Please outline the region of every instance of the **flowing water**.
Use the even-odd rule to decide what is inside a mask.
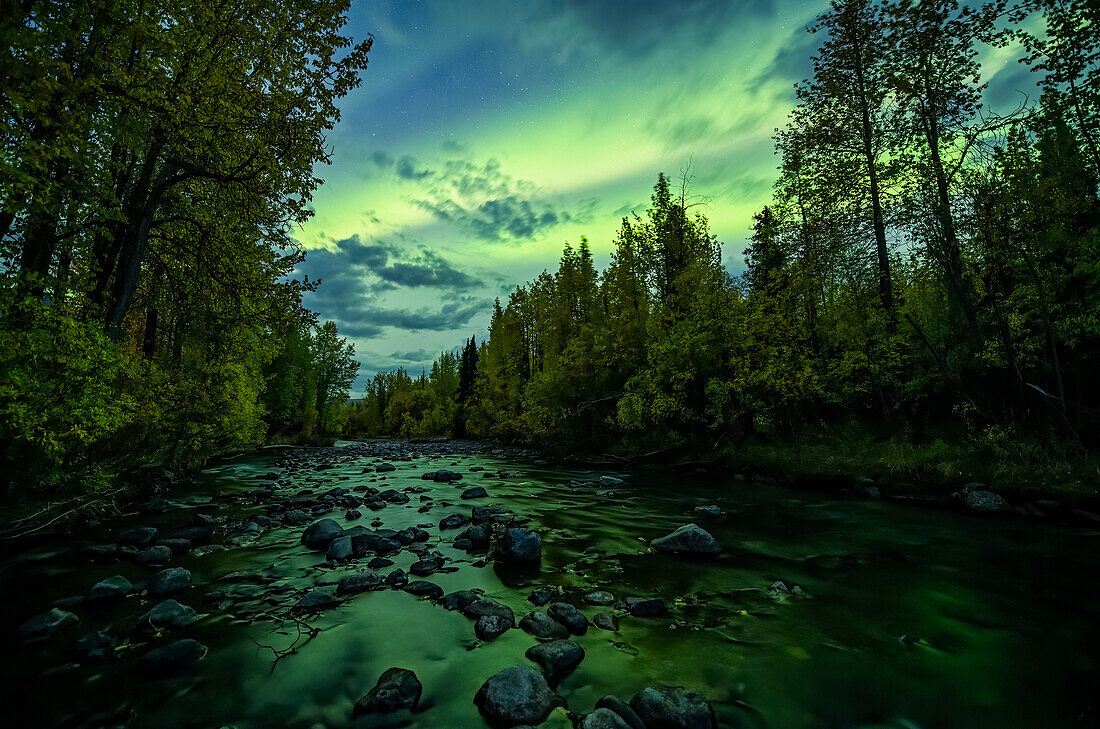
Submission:
[[[299,543],[302,527],[276,527],[243,545],[201,556],[186,554],[172,560],[193,573],[194,586],[175,598],[200,610],[200,620],[152,643],[190,636],[210,648],[197,668],[166,679],[140,676],[135,659],[152,644],[129,637],[137,617],[158,601],[138,593],[105,608],[70,608],[82,619],[76,634],[103,629],[123,639],[111,658],[73,661],[70,639],[37,648],[15,644],[16,627],[57,599],[86,593],[93,582],[118,573],[137,583],[152,571],[130,561],[90,561],[85,550],[126,526],[150,524],[165,536],[201,511],[232,522],[264,510],[244,497],[258,486],[257,474],[281,472],[279,499],[306,489],[426,487],[435,507],[423,514],[418,499],[365,513],[360,525],[379,517],[387,529],[426,524],[433,544],[457,570],[424,577],[450,591],[478,588],[521,615],[535,608],[525,600],[535,587],[557,587],[589,616],[606,609],[584,607],[580,597],[596,588],[625,596],[661,596],[671,609],[663,618],[620,617],[617,632],[592,628],[578,639],[587,657],[555,690],[579,716],[607,693],[628,699],[646,685],[682,685],[708,696],[722,726],[789,728],[882,727],[994,729],[1099,726],[1100,589],[1097,584],[1097,531],[1058,524],[989,519],[880,501],[833,496],[711,476],[645,471],[623,473],[620,486],[594,484],[605,471],[555,467],[462,444],[358,445],[294,454],[301,465],[285,473],[286,452],[272,451],[224,462],[170,495],[173,508],[161,516],[129,515],[78,538],[56,538],[1,555],[0,600],[4,726],[113,726],[131,720],[134,727],[486,727],[471,699],[488,676],[526,661],[523,654],[536,640],[517,628],[490,642],[476,640],[471,619],[393,588],[358,595],[308,621],[319,632],[276,663],[268,646],[288,648],[297,636],[296,625],[264,618],[285,613],[305,588],[331,585],[357,565],[333,566]],[[525,515],[544,540],[540,566],[503,572],[449,545],[457,532],[434,527],[446,514],[470,510],[454,485],[420,480],[420,474],[442,467],[466,474],[458,486],[486,485],[490,497],[475,502]],[[418,711],[350,719],[352,705],[393,665],[413,670],[425,687]],[[703,561],[652,553],[648,541],[694,519],[693,507],[717,503],[727,514],[704,525],[724,547],[719,558]],[[267,583],[224,585],[218,578],[241,569],[266,575]],[[803,589],[805,597],[768,593],[776,580]],[[223,588],[232,596],[221,604],[203,604],[204,593]],[[363,470],[383,459],[397,467],[384,475]],[[477,468],[513,471],[511,478],[485,478]],[[415,557],[405,549],[393,559],[406,570]],[[311,459],[336,464],[329,471],[311,468]],[[569,726],[561,710],[548,723]],[[341,508],[328,515],[348,527]]]

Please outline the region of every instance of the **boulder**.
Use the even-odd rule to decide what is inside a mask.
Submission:
[[[353,574],[346,576],[339,580],[336,590],[336,595],[340,596],[357,594],[362,592],[382,589],[384,585],[382,578],[372,569],[364,569]]]
[[[618,697],[613,695],[605,695],[596,702],[595,706],[599,709],[606,709],[611,711],[624,721],[631,729],[647,729],[641,719],[630,705]]]
[[[637,714],[647,729],[716,729],[716,720],[713,710],[705,698],[700,695],[681,688],[671,688],[667,687],[655,688],[650,687],[642,690],[631,699],[630,706]]]
[[[534,590],[528,597],[527,600],[538,608],[545,605],[551,601],[555,595],[554,591],[544,588]]]
[[[547,614],[562,625],[571,633],[575,635],[583,635],[587,630],[589,621],[576,607],[570,604],[561,602],[554,602],[547,609]]]
[[[465,499],[471,499],[487,497],[488,494],[485,488],[479,486],[477,487],[470,488],[461,492],[460,498]]]
[[[148,565],[164,565],[171,561],[173,555],[173,551],[169,546],[163,545],[155,545],[144,549],[137,555],[136,560],[139,564]]]
[[[468,590],[462,590],[447,594],[441,599],[440,603],[444,609],[451,611],[463,611],[472,603],[481,598],[478,593]]]
[[[115,540],[118,545],[123,546],[129,546],[144,547],[152,543],[157,537],[158,531],[155,527],[141,526],[123,530],[117,534]]]
[[[633,729],[630,725],[617,714],[609,709],[605,708],[597,708],[585,717],[580,724],[580,729]]]
[[[569,636],[568,630],[562,625],[544,613],[533,611],[524,616],[519,623],[520,628],[537,638],[544,639],[563,639]]]
[[[586,604],[597,606],[609,606],[615,603],[615,597],[609,592],[605,591],[595,591],[585,595],[583,599]]]
[[[146,588],[149,593],[156,596],[177,592],[189,588],[192,583],[192,575],[186,568],[175,567],[161,570],[154,574],[147,583]]]
[[[441,520],[439,524],[439,530],[458,528],[469,522],[469,517],[463,514],[456,513],[449,515]]]
[[[538,533],[526,528],[517,527],[507,529],[497,544],[494,554],[494,558],[496,562],[505,564],[530,562],[541,560],[542,540]]]
[[[562,639],[539,644],[528,649],[525,654],[527,658],[538,664],[542,669],[550,686],[555,686],[578,666],[584,658],[585,654],[581,646],[572,641]]]
[[[505,618],[514,622],[514,614],[510,607],[491,599],[483,598],[479,598],[466,606],[462,611],[465,616],[472,619],[477,619],[486,615],[496,615]]]
[[[722,511],[720,507],[716,505],[705,505],[703,506],[698,506],[694,508],[694,514],[698,517],[704,519],[719,519],[722,515]]]
[[[333,595],[319,591],[310,591],[299,600],[292,608],[292,612],[299,613],[313,613],[322,611],[337,606],[338,602]]]
[[[139,669],[144,673],[154,675],[160,675],[190,668],[199,662],[207,654],[207,647],[192,639],[183,639],[152,650],[141,656],[138,662]]]
[[[334,539],[329,542],[326,556],[326,561],[343,561],[349,559],[353,556],[353,551],[352,538],[348,536],[341,536]]]
[[[322,519],[309,526],[302,534],[301,543],[311,549],[316,550],[326,549],[333,540],[343,536],[344,530],[334,519]]]
[[[115,575],[94,584],[89,591],[87,599],[91,602],[105,602],[122,599],[132,591],[132,584],[124,577],[120,575]]]
[[[66,629],[78,623],[80,619],[74,614],[55,607],[24,622],[19,628],[19,638],[21,643],[36,643],[50,640]]]
[[[971,490],[964,494],[963,500],[967,508],[971,511],[978,513],[988,514],[1004,512],[1008,510],[1009,506],[1005,499],[995,492],[984,490]]]
[[[197,620],[197,613],[193,608],[181,604],[173,599],[166,599],[155,606],[139,618],[137,622],[136,631],[143,633],[154,633],[160,630],[168,628],[175,629],[189,624]]]
[[[493,614],[479,616],[475,623],[474,630],[477,638],[484,641],[489,641],[493,640],[514,627],[514,619],[506,616]]]
[[[613,613],[607,612],[601,612],[592,617],[592,624],[598,628],[604,630],[614,631],[618,629],[617,619]]]
[[[563,702],[553,694],[543,674],[530,666],[516,666],[504,670],[489,678],[478,691],[474,700],[486,721],[493,727],[503,728],[526,724],[534,726],[542,723],[554,708]]]
[[[419,580],[408,583],[404,588],[404,591],[417,596],[426,597],[433,599],[440,599],[444,594],[444,589],[435,583]]]
[[[412,710],[416,708],[422,694],[422,685],[414,673],[407,669],[394,667],[387,670],[380,676],[375,686],[354,705],[352,718],[373,713],[390,713],[402,710]]]
[[[658,551],[668,553],[707,556],[717,555],[721,549],[720,544],[711,534],[694,524],[687,524],[678,528],[666,536],[655,539],[651,542],[651,547]]]
[[[635,617],[652,617],[661,615],[665,613],[667,609],[665,602],[659,598],[629,597],[625,600],[628,612]]]

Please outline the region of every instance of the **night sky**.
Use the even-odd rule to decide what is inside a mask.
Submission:
[[[306,303],[353,341],[362,367],[356,393],[377,370],[403,366],[417,376],[441,350],[456,346],[472,334],[484,337],[493,300],[556,264],[564,243],[587,235],[602,268],[623,215],[645,209],[658,171],[677,177],[690,163],[696,192],[710,199],[705,211],[725,248],[726,267],[737,273],[753,213],[768,201],[777,163],[771,137],[793,106],[793,84],[806,76],[818,40],[804,28],[828,3],[757,0],[616,1],[608,0],[372,0],[353,2],[349,31],[358,39],[372,32],[376,38],[362,86],[342,101],[342,120],[329,137],[334,163],[316,170],[326,182],[313,199],[316,215],[297,236],[310,251],[301,271],[324,281]],[[983,63],[996,107],[1018,106],[1020,89],[1034,95],[1034,80],[1009,50],[989,51]]]

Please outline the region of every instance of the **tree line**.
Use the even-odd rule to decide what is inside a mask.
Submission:
[[[170,2],[163,0],[12,0],[0,14],[2,107],[0,117],[0,467],[8,484],[26,491],[75,484],[101,486],[134,463],[157,458],[173,469],[217,450],[259,444],[271,434],[314,436],[341,430],[345,395],[357,369],[352,351],[330,322],[320,327],[301,299],[316,284],[293,275],[304,254],[292,234],[310,215],[311,195],[320,183],[314,169],[329,160],[326,134],[339,119],[337,101],[360,83],[372,38],[356,42],[344,33],[349,0],[266,0]]]
[[[751,438],[777,440],[852,423],[883,438],[964,443],[1004,456],[1018,454],[1024,442],[1039,442],[1069,457],[1085,454],[1097,441],[1100,399],[1100,231],[1100,6],[1086,0],[1032,0],[971,6],[951,0],[837,0],[807,30],[823,37],[808,78],[797,85],[797,105],[774,137],[780,168],[771,201],[756,214],[741,276],[730,276],[690,178],[658,177],[647,213],[622,219],[609,266],[597,272],[586,240],[565,248],[559,267],[518,288],[493,310],[488,337],[477,349],[472,388],[433,375],[408,385],[421,393],[417,413],[434,413],[428,393],[445,392],[439,406],[457,417],[419,416],[410,433],[449,432],[459,423],[471,435],[576,448],[734,448]],[[990,109],[979,59],[994,52],[1019,52],[1035,72],[1037,93],[1006,114]],[[406,375],[379,375],[391,390],[405,388]],[[394,421],[380,420],[373,430],[393,429]],[[435,366],[450,367],[447,352]]]

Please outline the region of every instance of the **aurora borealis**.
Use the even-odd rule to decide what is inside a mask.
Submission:
[[[676,177],[690,166],[694,192],[706,198],[705,212],[723,244],[727,269],[737,273],[752,214],[767,202],[776,167],[771,137],[794,103],[793,85],[808,74],[817,39],[804,28],[825,6],[825,2],[718,1],[696,0],[683,3],[552,0],[519,3],[500,0],[353,2],[349,32],[357,38],[373,32],[375,44],[362,86],[343,101],[341,122],[331,134],[332,164],[316,171],[326,182],[313,201],[316,215],[297,236],[310,252],[300,271],[324,282],[306,303],[353,341],[362,365],[359,384],[380,369],[402,366],[417,375],[440,350],[453,347],[472,334],[482,339],[494,299],[554,264],[564,244],[588,236],[600,266],[604,264],[621,217],[645,206],[658,171]],[[1034,81],[1006,48],[984,62],[993,93],[1010,105],[1016,88],[1032,88]]]

